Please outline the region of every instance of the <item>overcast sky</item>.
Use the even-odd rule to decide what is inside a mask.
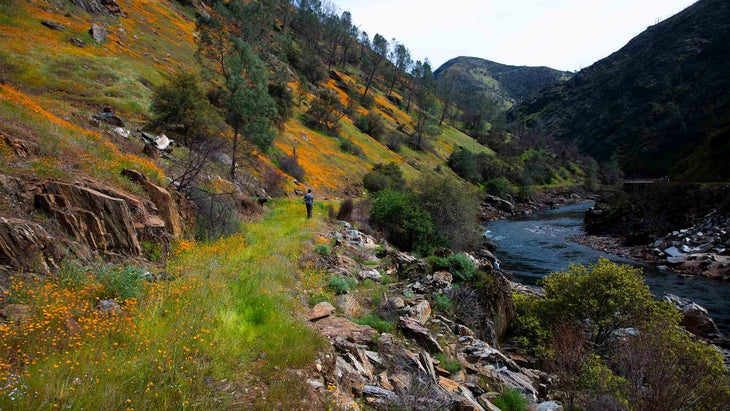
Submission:
[[[478,57],[509,65],[543,66],[572,71],[584,68],[617,50],[648,27],[677,13],[692,4],[695,0],[440,0],[331,0],[343,11],[350,11],[355,24],[368,33],[371,39],[377,32],[390,41],[394,37],[409,49],[414,60],[421,60],[428,57],[434,70],[449,59],[459,56]]]

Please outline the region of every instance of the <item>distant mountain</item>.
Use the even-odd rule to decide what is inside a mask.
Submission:
[[[470,89],[479,90],[494,98],[505,107],[509,107],[549,85],[571,77],[572,73],[545,67],[514,66],[502,64],[488,60],[474,57],[457,57],[446,62],[435,71],[436,80],[441,82],[448,78],[452,78],[462,85]]]
[[[575,141],[579,147],[601,161],[615,156],[628,177],[658,177],[667,175],[690,180],[711,181],[726,181],[730,179],[730,66],[730,3],[726,0],[701,0],[674,16],[647,29],[618,51],[581,71],[567,82],[556,84],[525,100],[509,113],[510,119],[525,122],[527,127],[540,134]]]

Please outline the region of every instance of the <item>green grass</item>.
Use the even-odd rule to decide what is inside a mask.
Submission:
[[[439,366],[445,369],[451,373],[454,374],[461,370],[463,367],[458,359],[448,357],[442,353],[435,353],[435,357],[439,362]]]
[[[506,388],[503,393],[498,396],[493,402],[501,411],[525,411],[529,403],[528,399],[520,393],[520,391],[514,388]]]
[[[366,325],[371,327],[380,333],[391,333],[395,328],[394,323],[381,318],[375,314],[366,314],[366,315],[353,319],[353,323],[354,322],[361,325]]]
[[[17,300],[45,308],[37,314],[39,337],[18,346],[19,353],[26,352],[28,361],[22,364],[16,361],[15,349],[0,354],[0,409],[128,409],[218,409],[232,407],[251,378],[272,389],[273,400],[282,402],[282,406],[299,400],[284,395],[276,389],[277,381],[287,380],[292,390],[301,391],[305,381],[288,379],[285,370],[301,368],[311,364],[328,343],[291,313],[299,311],[297,260],[302,250],[321,226],[322,219],[305,220],[299,202],[273,201],[273,208],[261,222],[245,224],[243,234],[206,244],[180,246],[168,262],[167,270],[174,280],[151,283],[139,282],[136,270],[102,271],[95,276],[82,267],[69,267],[62,276],[35,284],[18,284]],[[136,299],[122,301],[123,313],[117,316],[94,316],[99,280],[109,276],[114,296],[121,298],[140,296]],[[22,336],[1,327],[0,336],[7,345],[22,341]],[[77,331],[67,331],[69,318],[75,319]],[[47,340],[48,335],[67,336],[63,339]],[[45,326],[60,330],[45,335]]]

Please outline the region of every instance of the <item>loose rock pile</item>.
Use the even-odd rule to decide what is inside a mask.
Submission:
[[[712,212],[692,227],[671,232],[664,237],[655,241],[650,247],[651,253],[668,267],[676,271],[699,274],[709,277],[730,280],[730,215],[722,215]]]
[[[522,367],[491,343],[478,338],[479,333],[457,320],[434,314],[432,305],[434,296],[452,291],[453,274],[445,271],[430,272],[426,262],[406,253],[392,252],[388,258],[381,260],[374,254],[383,250],[374,238],[354,229],[348,224],[342,224],[340,230],[329,234],[337,243],[328,259],[330,266],[326,269],[333,275],[378,282],[386,275],[400,280],[388,285],[380,302],[376,304],[366,299],[360,301],[351,294],[339,295],[334,303],[322,302],[314,306],[306,316],[314,328],[330,341],[336,358],[317,366],[321,374],[309,380],[311,386],[326,396],[336,394],[339,406],[349,409],[359,409],[363,401],[372,408],[496,410],[491,401],[504,386],[519,389],[533,404],[546,399],[552,378],[543,372]],[[379,332],[370,326],[357,324],[347,317],[370,312],[393,321],[398,333]],[[544,402],[541,409],[560,410],[559,404]],[[472,257],[481,267],[490,268],[489,260],[482,262]],[[510,293],[508,282],[495,281]],[[491,275],[500,276],[499,272],[493,271]],[[356,304],[358,311],[351,309]]]

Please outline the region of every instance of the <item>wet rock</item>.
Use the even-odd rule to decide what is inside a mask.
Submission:
[[[679,256],[673,257],[675,256],[669,256],[671,257],[667,257],[666,262],[670,265],[676,265],[683,264],[685,261],[685,257],[683,256]]]
[[[327,302],[320,302],[313,307],[308,313],[306,317],[309,321],[316,321],[329,316],[333,314],[336,310],[334,306]]]
[[[677,247],[672,246],[674,247],[670,247],[664,250],[664,253],[670,256],[671,257],[683,257],[684,252],[683,254]]]

